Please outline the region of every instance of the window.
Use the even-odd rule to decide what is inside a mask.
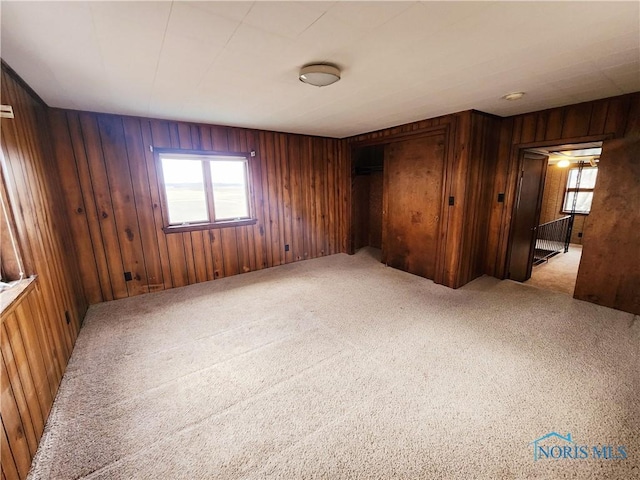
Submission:
[[[173,150],[157,150],[161,183],[164,188],[164,201],[163,210],[165,221],[165,233],[251,224],[257,222],[252,217],[248,155],[235,153],[188,152]]]
[[[568,178],[563,207],[563,213],[571,213],[575,198],[575,213],[584,214],[589,214],[590,212],[594,189],[598,170],[597,167],[583,167],[578,184],[579,168],[571,168],[568,172]]]

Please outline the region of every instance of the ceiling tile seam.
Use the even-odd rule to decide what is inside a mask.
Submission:
[[[248,16],[255,6],[255,2],[252,2],[251,7],[247,11],[243,17],[238,23],[233,32],[229,36],[227,40],[215,57],[211,60],[207,67],[203,72],[200,78],[196,84],[196,89],[199,90],[202,86],[204,80],[207,76],[211,69],[215,64],[216,61],[225,50],[229,44],[236,34],[241,25],[244,23],[244,19]]]
[[[327,14],[329,10],[328,10],[324,12],[309,25],[301,32],[295,37],[298,38],[308,30],[314,25]]]
[[[89,12],[91,17],[92,31],[92,37],[97,47],[100,57],[100,62],[102,69],[103,78],[108,78],[107,73],[107,69],[105,64],[100,41],[99,42],[97,31],[95,18],[93,9],[89,5]],[[111,85],[109,85],[109,92],[111,98],[114,93],[111,89]]]
[[[386,20],[377,26],[376,28],[379,28],[383,26],[392,21],[403,14],[408,10],[414,6],[418,4],[421,8],[425,8],[422,1],[413,1],[415,2],[408,3],[407,7],[401,10],[396,14]]]
[[[618,85],[618,83],[612,78],[602,69],[599,69],[600,73],[613,85],[617,88],[616,89],[621,93],[618,94],[624,94],[624,89]]]
[[[155,84],[157,77],[161,59],[166,39],[167,32],[171,17],[173,11],[174,1],[172,1],[167,18],[163,34],[162,41],[157,60],[154,75],[153,81],[151,86],[151,90],[154,91],[155,89]],[[153,95],[150,95],[147,106],[147,112],[151,111],[150,110]]]

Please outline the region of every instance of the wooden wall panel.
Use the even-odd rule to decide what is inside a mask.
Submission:
[[[465,216],[458,222],[462,227],[460,234],[453,234],[460,237],[459,255],[460,259],[456,276],[456,287],[461,286],[480,276],[484,273],[484,263],[487,252],[487,239],[489,227],[489,214],[493,198],[491,189],[496,167],[496,158],[499,141],[500,122],[499,118],[474,111],[470,113],[470,122],[468,138],[468,146],[462,156],[466,162],[457,169],[465,173],[464,190],[460,190],[455,194],[457,203],[461,203],[458,211],[464,212]]]
[[[82,168],[65,183],[65,212],[69,215],[74,235],[74,245],[87,259],[80,266],[90,302],[110,300],[173,287],[191,284],[301,260],[345,251],[347,189],[344,185],[349,179],[342,156],[344,142],[340,140],[245,129],[52,109],[49,117],[52,131],[62,133],[54,138],[57,164],[61,173],[70,171],[74,163],[88,167]],[[250,170],[257,221],[255,225],[167,234],[162,232],[161,190],[157,180],[155,160],[149,146],[157,147],[240,152],[256,151],[256,156],[250,159]],[[132,272],[133,281],[124,282],[124,272]]]
[[[640,315],[640,231],[637,227],[640,223],[640,95],[636,95],[631,98],[631,106],[624,136],[605,142],[600,160],[598,178],[590,215],[586,219],[583,240],[583,252],[574,297]]]
[[[59,208],[62,203],[61,189],[78,184],[78,171],[72,163],[63,165],[64,179],[59,176],[53,157],[45,105],[3,62],[1,89],[2,103],[14,106],[15,119],[1,119],[2,180],[0,190],[8,205],[27,276],[37,275],[11,303],[2,305],[0,320],[1,371],[2,472],[3,478],[25,478],[27,474],[87,307],[76,258],[87,259],[86,250],[74,251],[71,247],[71,233],[65,213]],[[76,190],[72,201],[82,213],[85,208],[83,192]],[[87,224],[78,223],[73,233],[90,231]],[[96,277],[85,279],[96,290],[101,289]],[[69,136],[68,130],[60,133]],[[3,302],[8,292],[2,294]]]

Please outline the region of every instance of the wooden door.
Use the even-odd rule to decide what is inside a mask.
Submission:
[[[382,261],[388,265],[432,280],[435,275],[438,236],[441,214],[443,175],[444,171],[445,139],[444,133],[418,138],[388,144],[385,148],[383,208],[383,224]]]
[[[535,240],[537,228],[539,221],[548,157],[523,151],[520,163],[521,169],[517,199],[514,217],[514,225],[512,233],[510,261],[509,266],[509,278],[522,282],[528,280],[531,276],[535,246]]]

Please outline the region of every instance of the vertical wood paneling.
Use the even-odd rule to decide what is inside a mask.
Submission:
[[[122,119],[110,116],[102,115],[97,117],[99,132],[107,178],[106,187],[110,193],[121,256],[121,263],[125,272],[131,272],[132,280],[125,283],[129,295],[135,295],[149,292],[149,285],[146,272],[146,264],[140,239],[140,232],[136,210],[136,206],[125,142],[124,129]]]
[[[141,123],[129,117],[123,119],[124,124],[126,155],[128,159],[135,158],[142,161],[128,162],[131,175],[133,198],[136,209],[140,209],[150,212],[154,212],[154,200],[151,193],[145,154],[145,144],[143,140],[142,127]],[[154,214],[142,216],[137,216],[137,220],[147,279],[147,284],[149,291],[162,290],[165,286],[164,274],[161,262],[160,247],[156,230],[156,220]]]
[[[83,279],[86,283],[93,276],[97,276],[100,284],[101,300],[97,300],[98,294],[95,288],[88,285],[85,289],[88,302],[113,300],[114,294],[109,273],[109,266],[106,249],[102,238],[101,212],[99,211],[92,182],[87,153],[84,144],[80,121],[76,112],[69,112],[66,119],[69,129],[70,141],[73,148],[78,176],[78,185],[67,185],[68,191],[71,197],[73,193],[72,188],[79,190],[84,202],[84,215],[88,227],[91,244],[87,242],[78,242],[77,239],[86,238],[86,234],[82,234],[81,226],[74,225],[81,222],[81,218],[71,222],[75,249],[79,251],[91,249],[95,264],[91,262],[79,262]],[[53,122],[54,127],[52,131],[55,139],[67,139],[65,135],[55,135],[55,132],[64,130],[64,116],[59,123],[63,123],[62,128],[56,128],[57,122]],[[57,148],[64,148],[64,142],[57,141],[53,144]],[[66,194],[67,208],[73,208],[74,205],[69,206],[69,200]],[[65,155],[66,152],[56,152],[56,159],[60,155]],[[64,175],[64,170],[59,169],[61,175]],[[68,162],[72,159],[64,159]]]
[[[102,254],[106,257],[108,272],[113,298],[121,298],[128,295],[128,290],[124,277],[124,267],[121,253],[120,238],[116,224],[108,175],[104,162],[101,140],[98,123],[96,117],[82,112],[78,118],[81,128],[79,141],[81,140],[86,153],[89,177],[81,180],[91,182],[80,185],[84,189],[93,190],[98,225],[103,249]],[[54,145],[65,139],[54,138]],[[87,240],[76,238],[77,243]],[[92,212],[86,212],[91,217]],[[100,245],[94,245],[94,249]],[[72,219],[72,223],[76,220]]]
[[[67,161],[60,169],[68,175],[61,179],[54,163],[45,106],[4,63],[2,69],[2,103],[12,105],[15,113],[15,119],[2,119],[0,129],[2,133],[2,196],[8,201],[26,276],[37,275],[11,304],[4,305],[0,317],[2,436],[0,440],[3,478],[26,478],[29,468],[87,307],[76,258],[85,259],[93,265],[88,271],[87,284],[94,290],[93,299],[100,300],[104,297],[98,280],[86,215],[85,197],[79,187],[79,171],[74,150],[65,150]],[[79,232],[90,240],[83,251],[72,248],[72,238]],[[53,132],[62,136],[70,142],[69,129]],[[61,189],[72,191],[65,204]],[[67,217],[74,217],[75,227],[70,231]]]
[[[121,298],[146,292],[190,284],[342,251],[346,248],[346,203],[344,182],[348,180],[342,155],[344,142],[339,140],[220,126],[202,125],[99,114],[52,110],[49,120],[54,131],[75,133],[55,136],[57,160],[61,172],[68,172],[78,157],[77,152],[86,152],[80,160],[88,164],[87,173],[78,172],[68,186],[65,208],[74,228],[76,244],[93,253],[93,261],[82,267],[82,276],[93,280],[86,283],[90,301]],[[250,159],[251,184],[256,225],[167,234],[162,231],[163,221],[161,207],[163,193],[158,183],[157,170],[149,145],[159,148],[201,149],[207,151],[256,152]],[[124,271],[133,271],[134,280],[124,283]],[[85,205],[79,214],[75,205],[82,201]],[[96,206],[86,200],[91,192]]]

